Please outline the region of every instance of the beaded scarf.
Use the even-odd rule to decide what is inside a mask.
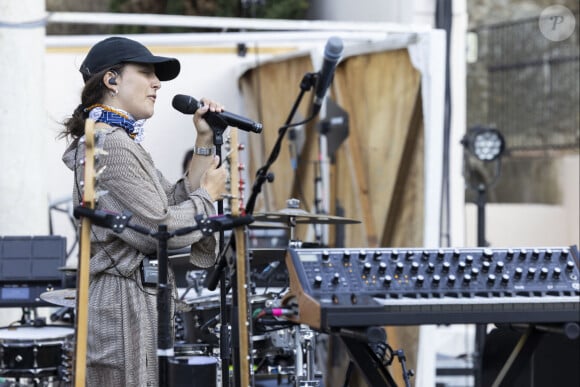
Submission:
[[[144,130],[143,125],[146,120],[134,120],[132,116],[129,113],[122,110],[113,108],[107,105],[99,104],[94,104],[85,109],[85,111],[89,111],[89,118],[90,118],[97,122],[102,122],[114,126],[123,128],[132,139],[137,143],[143,142],[144,134]]]

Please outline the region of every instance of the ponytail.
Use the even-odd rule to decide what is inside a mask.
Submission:
[[[74,110],[71,117],[65,119],[63,123],[64,127],[63,131],[59,134],[59,138],[69,137],[73,140],[76,140],[84,135],[84,126],[89,113],[86,109],[88,107],[98,103],[102,103],[105,95],[108,91],[102,80],[104,75],[107,71],[115,71],[120,75],[123,65],[121,64],[102,71],[96,74],[87,80],[81,94],[81,102]]]

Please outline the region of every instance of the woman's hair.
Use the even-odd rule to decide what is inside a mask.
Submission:
[[[59,138],[69,137],[74,140],[79,138],[84,135],[84,130],[85,120],[88,118],[89,112],[87,108],[95,104],[102,102],[106,93],[109,91],[102,81],[106,72],[111,71],[121,74],[124,64],[119,64],[95,74],[87,80],[81,94],[81,102],[76,108],[70,117],[63,122],[64,130],[59,134]]]

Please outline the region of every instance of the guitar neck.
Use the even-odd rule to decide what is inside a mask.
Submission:
[[[253,386],[252,351],[250,338],[251,324],[250,314],[248,310],[248,278],[249,274],[247,270],[248,262],[245,231],[243,227],[234,228],[234,234],[236,246],[236,299],[238,308],[237,311],[237,326],[239,350],[239,354],[233,354],[239,358],[236,372],[236,386],[245,387]],[[231,127],[230,134],[230,141],[231,149],[229,157],[230,169],[231,207],[231,212],[233,216],[238,216],[243,215],[243,205],[242,201],[243,193],[243,185],[241,184],[240,171],[243,169],[239,160],[239,148],[237,138],[237,129]]]
[[[89,267],[91,244],[90,240],[91,226],[91,222],[89,218],[83,217],[81,223],[79,259],[77,277],[76,311],[75,330],[74,375],[74,387],[84,387],[86,382],[86,367],[87,347],[88,325],[88,309]],[[85,125],[85,150],[83,180],[83,197],[82,206],[93,209],[95,205],[95,123],[92,119],[87,119]]]

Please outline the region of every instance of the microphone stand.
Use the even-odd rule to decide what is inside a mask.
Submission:
[[[319,75],[318,73],[306,73],[300,84],[300,92],[296,99],[286,120],[284,125],[278,131],[279,135],[275,144],[265,165],[260,168],[256,173],[256,180],[253,185],[251,194],[245,206],[246,213],[251,215],[253,213],[256,199],[261,190],[263,185],[266,181],[271,182],[275,179],[272,173],[268,173],[268,170],[278,157],[280,152],[282,142],[287,131],[292,126],[297,126],[308,122],[314,118],[318,112],[314,110],[310,117],[301,122],[290,124],[295,114],[306,91],[310,90],[315,85]]]
[[[196,225],[179,229],[169,233],[166,225],[159,225],[156,233],[144,227],[128,222],[133,215],[129,212],[124,212],[120,214],[78,206],[74,210],[74,217],[88,217],[94,225],[111,229],[117,233],[123,232],[125,228],[129,228],[142,234],[152,236],[158,240],[158,276],[157,299],[158,321],[158,346],[157,350],[158,362],[158,381],[160,386],[168,386],[168,358],[174,355],[170,313],[172,287],[168,282],[168,261],[167,242],[171,237],[183,235],[200,230],[204,236],[211,236],[218,231],[222,234],[224,230],[249,224],[254,221],[251,216],[245,216],[234,218],[228,215],[205,218],[201,214],[195,217]]]
[[[228,273],[224,249],[225,249],[224,237],[225,237],[223,230],[220,230],[218,263],[214,270],[210,275],[208,281],[209,285],[208,290],[215,290],[215,282],[219,277],[220,289],[220,320],[221,320],[219,341],[220,349],[221,373],[222,387],[229,387],[230,383],[229,366],[230,362],[229,337],[227,306],[227,296],[228,290],[226,282]],[[209,115],[205,118],[212,129],[213,133],[213,142],[216,149],[216,155],[220,157],[220,165],[223,163],[222,156],[223,134],[229,125],[217,115]],[[223,200],[218,200],[218,213],[223,213],[224,209]]]
[[[279,155],[281,144],[289,127],[303,124],[310,121],[319,111],[314,111],[309,118],[301,122],[291,125],[290,124],[299,106],[306,91],[309,91],[315,85],[319,75],[318,73],[306,73],[300,84],[300,92],[296,100],[293,105],[284,125],[279,130],[279,135],[266,164],[257,171],[256,181],[253,186],[251,194],[245,207],[246,214],[250,216],[253,212],[257,195],[261,192],[261,188],[266,181],[272,182],[274,178],[273,174],[268,173],[268,169],[276,160]],[[220,297],[221,315],[222,321],[220,333],[220,349],[222,377],[222,383],[223,387],[229,387],[229,359],[226,355],[228,347],[226,339],[228,336],[227,324],[225,324],[227,317],[227,291],[225,282],[227,265],[227,259],[224,254],[220,254],[213,272],[209,274],[206,282],[208,290],[215,290],[218,280],[220,283]],[[221,135],[220,128],[227,124],[217,116],[213,116],[208,122],[214,131],[214,142],[216,145],[216,153],[218,149],[218,140],[220,145],[224,143]],[[231,290],[235,293],[235,286]],[[237,299],[234,294],[233,300]]]

